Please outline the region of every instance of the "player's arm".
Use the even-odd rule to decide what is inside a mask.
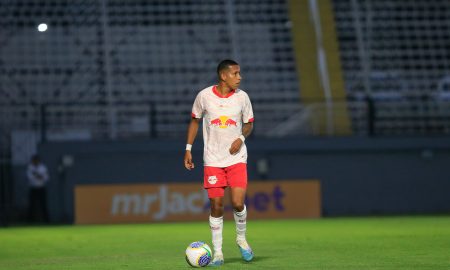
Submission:
[[[199,123],[200,119],[192,117],[190,122],[187,133],[187,143],[188,145],[192,145],[196,137],[198,131]],[[186,149],[184,157],[184,165],[186,169],[190,170],[194,168],[194,164],[192,160],[192,157],[191,150]]]
[[[253,122],[248,122],[250,123],[244,123],[242,129],[242,134],[243,138],[241,137],[237,138],[232,144],[229,150],[230,154],[234,155],[235,154],[239,151],[241,147],[244,142],[245,138],[247,138],[251,133],[253,129]]]

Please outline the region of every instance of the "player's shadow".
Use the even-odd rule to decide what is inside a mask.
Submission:
[[[225,263],[227,264],[231,263],[235,263],[250,264],[254,262],[259,262],[264,261],[271,258],[268,256],[255,256],[253,260],[250,262],[245,262],[242,258],[238,257],[231,258],[227,259],[225,259]]]

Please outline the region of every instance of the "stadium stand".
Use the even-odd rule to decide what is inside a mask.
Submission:
[[[133,133],[129,127],[138,125],[137,130],[146,130],[156,136],[178,137],[184,132],[192,101],[197,91],[215,82],[215,66],[220,59],[238,57],[244,69],[245,79],[243,87],[252,95],[257,112],[259,104],[271,104],[275,108],[290,104],[298,104],[298,89],[294,63],[291,56],[291,43],[285,2],[271,1],[247,1],[243,3],[236,1],[232,7],[227,2],[189,1],[159,1],[137,2],[115,1],[73,1],[69,2],[44,1],[41,6],[32,1],[5,1],[2,6],[2,25],[7,26],[11,33],[3,38],[2,50],[3,104],[12,108],[8,110],[15,123],[22,123],[23,129],[32,128],[26,122],[33,121],[38,126],[44,125],[49,134],[59,129],[86,130],[92,138],[120,138],[142,136],[141,132]],[[271,119],[271,113],[261,109],[260,119],[268,119],[269,126],[256,131],[261,135],[279,119]],[[36,31],[36,24],[40,21],[49,23],[49,30],[43,33]],[[131,114],[117,109],[117,105],[135,113],[136,117],[120,117]],[[152,117],[157,120],[149,131]],[[285,111],[283,117],[287,117],[291,111]],[[37,111],[33,113],[26,113],[31,110]],[[149,109],[154,115],[150,116]]]
[[[376,110],[374,122],[376,135],[420,135],[447,134],[449,129],[449,105],[445,100],[445,93],[448,88],[448,71],[450,67],[448,14],[450,7],[448,1],[370,1],[337,0],[333,1],[346,87],[349,99],[362,100],[368,97],[372,97]]]
[[[257,120],[254,137],[313,136],[317,134],[316,112],[327,109],[321,101],[304,103],[299,94],[299,85],[293,53],[293,42],[287,1],[231,1],[123,1],[119,0],[99,1],[19,1],[5,0],[0,3],[0,25],[5,30],[0,40],[0,89],[2,149],[11,149],[12,140],[20,143],[18,138],[55,139],[118,139],[152,137],[183,138],[192,101],[197,91],[213,83],[216,79],[213,69],[221,58],[235,58],[242,64],[244,79],[242,88],[251,94]],[[447,15],[450,7],[447,1],[370,1],[334,0],[333,5],[347,98],[346,103],[334,99],[334,109],[350,111],[353,135],[410,135],[449,134],[450,111],[448,101],[449,69],[449,28]],[[39,32],[36,28],[40,22],[49,24],[47,32]]]

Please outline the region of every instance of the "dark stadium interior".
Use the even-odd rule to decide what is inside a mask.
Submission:
[[[331,5],[310,6],[307,10],[295,10],[309,1],[266,0],[176,1],[75,0],[67,1],[1,0],[0,5],[0,160],[0,225],[26,224],[28,207],[26,167],[31,155],[38,153],[51,172],[47,192],[50,223],[71,224],[75,222],[75,189],[76,185],[198,183],[202,182],[201,157],[201,133],[197,137],[193,152],[198,168],[191,174],[182,167],[186,130],[190,119],[192,103],[198,91],[216,82],[215,67],[220,60],[230,58],[240,63],[243,79],[241,87],[251,96],[255,117],[254,132],[246,141],[249,151],[248,169],[250,181],[306,180],[315,179],[321,182],[321,217],[428,214],[448,214],[450,210],[450,138],[450,2],[442,0],[403,1],[399,0],[338,0],[320,1]],[[37,27],[45,22],[47,29]]]

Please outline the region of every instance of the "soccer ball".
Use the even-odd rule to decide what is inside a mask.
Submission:
[[[206,266],[210,263],[212,256],[211,248],[205,243],[200,241],[198,241],[191,243],[187,248],[185,253],[186,255],[186,260],[189,265],[193,267],[204,267]]]

